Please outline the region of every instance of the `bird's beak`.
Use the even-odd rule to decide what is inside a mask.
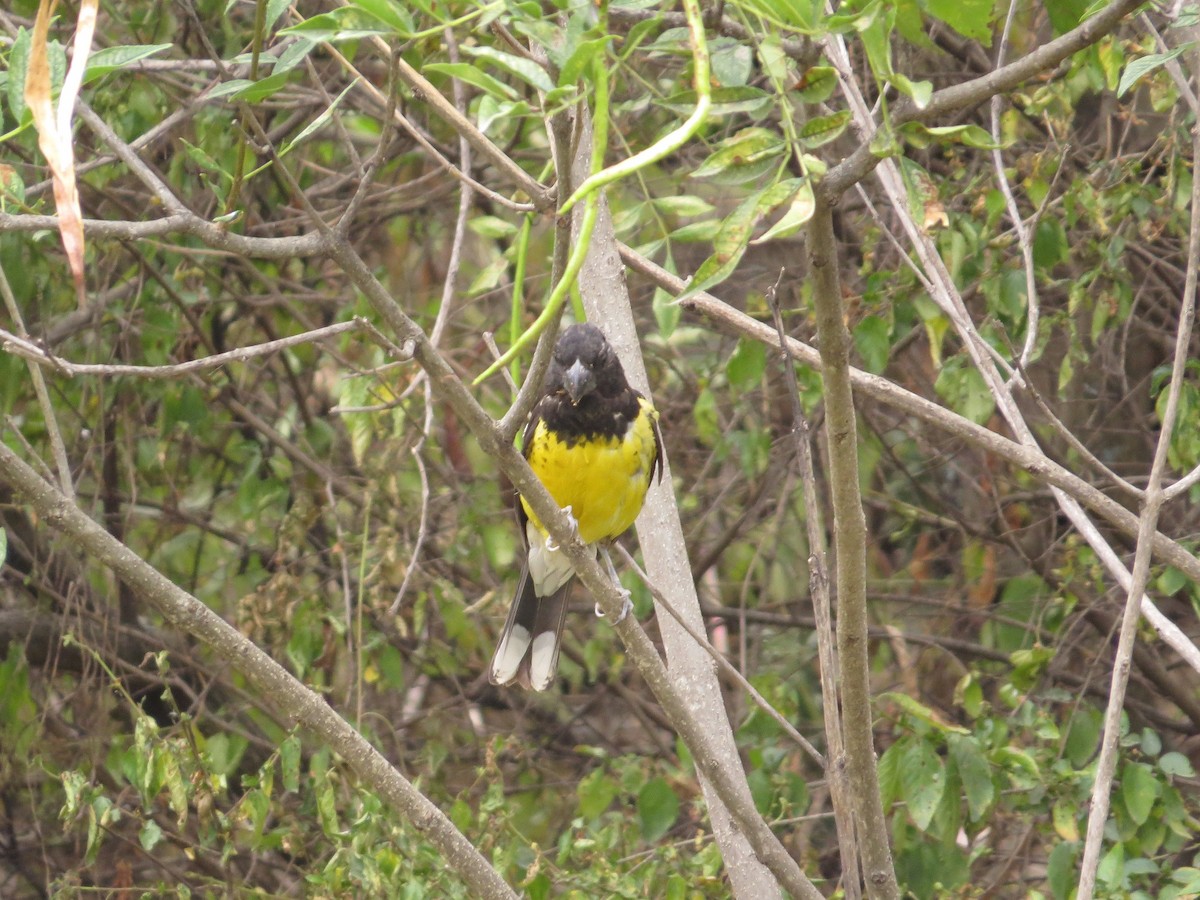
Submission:
[[[581,399],[595,388],[595,380],[594,373],[578,359],[564,374],[564,385],[573,405],[578,405]]]

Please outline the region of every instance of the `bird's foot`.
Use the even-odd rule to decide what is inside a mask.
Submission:
[[[614,627],[625,619],[633,609],[633,605],[630,591],[620,587],[620,591],[622,598],[622,606],[621,611],[617,617],[611,622]],[[595,606],[595,615],[600,618],[605,618],[605,612],[598,603]]]
[[[571,538],[576,540],[579,536],[579,523],[573,514],[572,507],[569,505],[562,508],[569,521],[569,525],[571,532]],[[545,545],[547,550],[551,552],[557,552],[560,548],[559,544],[549,535],[547,535]]]

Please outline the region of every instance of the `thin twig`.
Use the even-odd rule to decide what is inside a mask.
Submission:
[[[1187,268],[1179,316],[1171,376],[1157,444],[1142,505],[1137,545],[1114,661],[1103,736],[1093,786],[1077,895],[1078,900],[1091,900],[1094,893],[1114,777],[1119,754],[1118,741],[1137,628],[1153,555],[1152,540],[1165,496],[1162,485],[1186,370],[1195,315],[1196,293],[1200,260],[1200,179],[1192,183],[1190,236],[1187,251]],[[1200,129],[1193,127],[1193,158],[1200,158]],[[1193,75],[1200,80],[1200,50],[1192,53]]]
[[[718,668],[739,685],[751,698],[758,707],[778,724],[791,739],[824,769],[826,765],[825,757],[781,714],[763,697],[734,665],[702,635],[692,628],[653,582],[633,557],[620,543],[615,543],[618,553],[643,582],[657,603],[661,605],[685,631],[717,664]]]
[[[1085,505],[1127,536],[1136,536],[1139,526],[1138,517],[1091,484],[1048,457],[1037,445],[1015,441],[969,420],[886,379],[851,368],[853,389],[1011,463],[1053,488],[1060,504],[1069,514]],[[773,328],[703,291],[680,302],[682,307],[711,321],[718,329],[777,347],[779,339]],[[1146,597],[1141,611],[1160,638],[1194,669],[1200,673],[1200,648]],[[1071,519],[1121,587],[1127,586],[1129,572],[1086,514]],[[625,245],[619,245],[621,256],[626,265],[670,292],[681,295],[687,283]],[[1157,557],[1181,570],[1192,579],[1200,582],[1200,561],[1194,553],[1160,531],[1153,538]],[[789,351],[801,362],[818,370],[823,366],[819,352],[811,346],[789,337]]]
[[[1026,335],[1024,344],[1016,366],[1010,377],[1010,385],[1024,386],[1023,368],[1027,367],[1035,347],[1040,316],[1040,303],[1037,287],[1030,231],[1036,227],[1036,222],[1032,220],[1028,227],[1022,217],[1005,170],[1002,150],[997,146],[991,152],[996,175],[1017,239],[1022,254],[1027,296]],[[996,68],[1003,65],[1018,4],[1012,3],[1009,8],[997,51]],[[992,139],[996,145],[1001,144],[1000,119],[1003,102],[1002,95],[998,92],[991,97],[990,108]]]
[[[65,494],[73,501],[75,497],[74,482],[64,441],[42,372],[34,360],[27,359],[27,366],[38,404],[42,412],[43,420],[57,472],[59,485]],[[2,265],[0,265],[0,294],[17,330],[21,337],[14,336],[15,340],[27,342],[27,333],[21,313]],[[0,340],[7,333],[0,329]]]
[[[366,320],[357,316],[351,320],[283,338],[181,363],[153,366],[144,366],[121,364],[91,364],[75,363],[54,355],[33,340],[0,329],[0,349],[21,357],[38,366],[52,369],[60,373],[73,376],[126,377],[150,379],[173,379],[193,372],[210,370],[231,363],[271,354],[294,346],[316,342],[338,334],[353,331],[365,331],[380,338],[384,337]]]

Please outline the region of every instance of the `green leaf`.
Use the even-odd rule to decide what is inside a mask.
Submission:
[[[998,748],[992,752],[992,762],[999,768],[1005,771],[1009,778],[1017,785],[1027,784],[1040,779],[1040,769],[1032,756],[1025,751],[1013,746],[1006,746]]]
[[[723,223],[714,243],[714,253],[697,269],[680,299],[685,298],[722,282],[733,272],[745,251],[751,233],[761,217],[793,195],[801,179],[787,179],[749,196]]]
[[[274,27],[279,18],[288,8],[291,4],[292,0],[268,0],[264,21],[265,26],[268,30]]]
[[[1137,81],[1161,67],[1196,45],[1193,40],[1164,53],[1147,55],[1134,60],[1127,65],[1122,73],[1116,92],[1118,98],[1125,94]]]
[[[869,315],[859,322],[853,333],[856,348],[866,370],[873,374],[881,374],[886,367],[890,356],[891,346],[890,338],[891,327],[887,321],[880,316]]]
[[[272,73],[286,72],[295,68],[306,59],[320,43],[308,37],[298,37],[288,43],[272,68]]]
[[[899,763],[901,795],[907,805],[908,812],[914,823],[922,832],[928,829],[943,794],[946,778],[942,760],[930,743],[923,740],[914,740],[906,749]]]
[[[872,72],[877,81],[887,80],[893,75],[892,52],[890,39],[895,19],[895,10],[893,6],[881,7],[876,5],[874,13],[859,19],[855,22],[855,28],[858,32]]]
[[[517,232],[517,226],[510,221],[496,216],[485,215],[472,218],[468,223],[470,230],[483,237],[494,239],[513,237]]]
[[[27,111],[24,90],[27,76],[31,43],[31,34],[23,27],[19,27],[8,56],[7,89],[8,105],[16,124],[20,125]]]
[[[604,53],[607,45],[616,38],[610,35],[606,35],[602,37],[579,41],[561,67],[557,81],[559,87],[573,86],[578,83],[591,64],[596,55]]]
[[[900,799],[902,790],[900,776],[903,755],[907,746],[913,740],[908,737],[902,737],[884,752],[878,763],[878,777],[882,801],[885,807],[889,806]]]
[[[662,836],[673,826],[679,811],[679,799],[664,778],[656,777],[647,782],[638,793],[637,802],[637,810],[643,839],[648,843],[652,843]]]
[[[159,843],[163,836],[162,828],[153,820],[148,820],[139,831],[139,842],[144,851],[149,852]]]
[[[815,197],[810,179],[805,179],[793,196],[787,211],[767,232],[749,243],[758,245],[769,241],[788,237],[799,231],[812,217],[815,211]]]
[[[742,392],[758,386],[761,382],[766,366],[766,348],[761,342],[744,338],[740,338],[734,352],[726,365],[726,375],[731,386]]]
[[[652,198],[652,202],[655,208],[665,214],[687,217],[694,217],[708,214],[714,210],[713,205],[707,201],[694,195],[683,194],[679,195]]]
[[[715,397],[710,388],[704,387],[700,391],[693,406],[693,420],[695,424],[697,438],[706,446],[714,446],[721,437],[722,433],[720,429]]]
[[[709,114],[711,119],[739,114],[744,114],[755,118],[765,113],[775,102],[774,96],[759,88],[747,85],[739,87],[726,87],[713,90],[710,95],[711,104]],[[671,95],[659,105],[680,115],[690,115],[697,103],[699,97],[694,90],[687,90]]]
[[[393,32],[402,37],[407,38],[414,34],[415,28],[411,14],[405,6],[392,0],[353,0],[352,5],[362,10],[387,25]]]
[[[477,66],[466,63],[428,63],[422,67],[423,73],[439,73],[458,79],[483,91],[494,96],[516,101],[519,96],[513,88],[491,75],[485,72]]]
[[[977,424],[985,424],[994,412],[995,401],[980,373],[971,365],[957,358],[946,361],[935,383],[935,391],[955,410]]]
[[[461,49],[467,54],[486,61],[509,73],[536,89],[547,93],[555,89],[555,85],[544,68],[533,61],[486,46],[465,46]]]
[[[524,101],[515,102],[507,101],[500,101],[488,95],[480,97],[477,126],[484,133],[490,133],[493,123],[499,123],[503,124],[526,115],[529,111],[529,105]]]
[[[251,82],[234,93],[232,99],[252,104],[257,103],[274,95],[288,83],[290,72],[283,71],[274,73],[256,81]]]
[[[915,106],[919,109],[924,109],[928,104],[932,96],[933,86],[931,82],[926,80],[914,81],[899,73],[892,73],[888,79],[899,91],[912,99]]]
[[[595,819],[608,810],[618,793],[618,784],[601,768],[597,768],[583,778],[580,782],[576,791],[579,801],[579,813],[586,819]]]
[[[1076,860],[1079,852],[1079,842],[1072,841],[1057,844],[1051,852],[1047,861],[1047,882],[1055,900],[1065,900],[1076,884],[1077,872]]]
[[[765,162],[769,165],[773,164],[773,160],[786,151],[786,144],[776,131],[763,128],[753,127],[742,130],[718,144],[716,149],[690,176],[694,178],[709,178],[730,169],[735,169]],[[764,171],[759,168],[756,172]]]
[[[1064,751],[1067,758],[1075,768],[1080,769],[1098,752],[1098,740],[1102,724],[1102,716],[1096,710],[1080,709],[1071,718],[1064,747]]]
[[[205,746],[211,769],[214,773],[227,776],[233,774],[239,764],[248,744],[245,738],[230,732],[217,732],[206,739]]]
[[[1176,751],[1171,751],[1162,755],[1158,762],[1159,769],[1165,774],[1171,776],[1181,776],[1190,778],[1195,776],[1195,771],[1188,757]]]
[[[770,776],[761,769],[752,769],[745,779],[757,812],[763,816],[769,815],[775,796]]]
[[[799,138],[806,149],[813,149],[834,140],[844,132],[851,118],[850,110],[842,110],[830,115],[815,117],[806,122],[799,132]]]
[[[802,100],[808,103],[822,103],[832,95],[837,86],[837,78],[836,71],[833,67],[825,66],[813,66],[806,70],[793,88],[800,96]]]
[[[1097,883],[1114,890],[1118,890],[1126,885],[1125,872],[1125,851],[1124,844],[1117,842],[1101,859],[1097,869]]]
[[[949,126],[927,126],[917,122],[906,122],[896,130],[911,145],[922,149],[936,143],[958,142],[979,149],[996,149],[1004,146],[995,142],[989,132],[975,124],[964,124]]]
[[[325,110],[292,139],[284,143],[278,152],[281,157],[286,155],[293,149],[322,128],[329,122],[336,110],[350,91],[358,84],[357,77],[343,90]]]
[[[963,786],[967,801],[971,822],[979,822],[995,799],[995,787],[992,776],[991,767],[976,737],[950,733],[947,737],[949,752]]]
[[[965,37],[978,41],[986,47],[991,45],[992,27],[992,19],[996,4],[994,0],[925,0],[924,7],[929,14],[943,22]]]
[[[1074,841],[1079,839],[1078,818],[1078,806],[1069,798],[1061,797],[1053,804],[1051,818],[1055,832],[1064,840]]]
[[[1157,590],[1168,596],[1173,595],[1189,584],[1191,580],[1186,574],[1172,566],[1167,566],[1155,581]]]
[[[302,22],[279,31],[279,36],[292,35],[301,36],[309,40],[335,43],[362,39],[367,37],[388,35],[392,30],[377,17],[353,6],[348,6],[311,17]]]
[[[753,72],[754,54],[750,45],[730,38],[719,38],[709,44],[711,73],[717,84],[725,88],[746,86]]]
[[[1148,820],[1152,808],[1162,789],[1162,784],[1158,781],[1150,767],[1140,762],[1132,762],[1125,765],[1121,775],[1121,797],[1132,821],[1140,826]]]
[[[652,309],[654,313],[660,334],[664,339],[669,338],[680,320],[682,311],[674,296],[660,287],[656,287],[652,301]]]
[[[744,0],[743,5],[766,20],[784,29],[805,34],[815,34],[819,28],[823,17],[823,0]]]
[[[279,748],[280,760],[281,778],[284,790],[290,792],[298,792],[300,780],[301,743],[297,735],[291,735],[281,743]]]
[[[340,830],[337,813],[337,802],[333,786],[326,772],[321,778],[316,793],[316,802],[319,821],[325,834],[331,837],[339,836]]]
[[[89,57],[83,83],[87,84],[113,71],[171,49],[174,45],[170,43],[148,45],[128,45],[105,48],[98,51]]]

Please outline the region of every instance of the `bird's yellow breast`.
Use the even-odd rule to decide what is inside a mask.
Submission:
[[[648,489],[657,452],[654,424],[658,413],[644,398],[640,398],[640,413],[630,424],[624,436],[594,436],[569,444],[561,439],[542,421],[538,423],[527,447],[527,456],[531,468],[560,507],[570,506],[582,541],[589,544],[616,538],[632,525],[640,512]],[[533,523],[545,534],[545,529],[522,497],[522,505]]]

